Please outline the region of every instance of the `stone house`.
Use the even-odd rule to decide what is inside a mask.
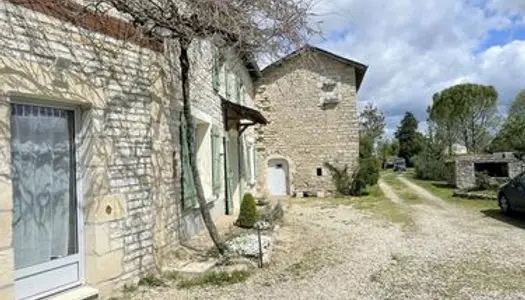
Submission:
[[[455,177],[455,184],[457,189],[464,190],[469,190],[477,187],[476,177],[478,173],[484,172],[491,178],[492,184],[497,185],[501,184],[525,171],[525,164],[512,153],[503,152],[503,153],[468,155],[457,156],[454,160]]]
[[[51,299],[56,295],[65,293],[76,299],[98,296],[105,298],[153,270],[163,268],[171,250],[203,228],[192,191],[193,185],[187,166],[188,150],[183,148],[185,122],[181,114],[181,93],[176,71],[178,67],[175,53],[164,55],[168,49],[174,49],[175,42],[155,40],[143,36],[119,16],[103,17],[87,12],[77,14],[81,7],[73,1],[57,9],[51,1],[44,5],[23,0],[7,0],[0,4],[0,154],[0,299]],[[260,73],[253,62],[232,52],[219,56],[209,42],[197,41],[190,50],[192,64],[191,79],[193,113],[197,121],[197,147],[200,172],[209,206],[214,217],[237,212],[243,192],[254,190],[254,159],[248,159],[253,152],[254,132],[248,125],[267,122],[254,107],[252,82]]]
[[[331,175],[325,167],[326,162],[342,167],[347,164],[351,172],[358,164],[359,140],[359,124],[356,97],[367,70],[367,66],[312,46],[305,46],[262,70],[262,76],[256,83],[256,105],[268,119],[269,125],[257,129],[258,183],[258,195],[295,195],[299,196],[312,195],[322,196],[334,192],[334,187]]]

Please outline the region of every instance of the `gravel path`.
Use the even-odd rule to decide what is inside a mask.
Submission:
[[[425,189],[407,179],[402,177],[403,176],[398,176],[397,179],[411,189],[418,195],[440,207],[443,208],[449,209],[450,208],[448,203],[447,203],[442,199],[434,195]]]
[[[387,184],[382,180],[380,179],[378,182],[378,184],[380,188],[387,197],[393,202],[400,205],[403,204],[403,200],[396,194],[391,186]]]
[[[525,247],[525,230],[475,213],[451,206],[446,209],[427,204],[399,206],[413,214],[416,229],[408,230],[378,218],[372,212],[359,210],[349,206],[313,203],[306,200],[293,199],[287,211],[285,223],[280,230],[271,266],[262,271],[258,270],[247,282],[225,287],[214,287],[179,290],[175,288],[149,289],[136,295],[133,300],[211,299],[426,299],[525,299],[525,256],[522,252]],[[382,187],[393,189],[383,182]]]

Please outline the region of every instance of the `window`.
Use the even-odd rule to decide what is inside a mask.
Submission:
[[[15,256],[15,269],[21,269],[69,256],[78,253],[78,235],[75,159],[75,126],[74,111],[70,110],[30,105],[12,104],[11,111],[12,174],[13,182],[13,245]]]
[[[212,181],[213,191],[215,195],[222,186],[221,182],[220,169],[221,164],[220,161],[221,160],[220,149],[221,138],[220,137],[218,128],[214,126],[212,129],[211,143],[212,149]]]
[[[317,176],[322,176],[323,175],[322,168],[317,168]]]

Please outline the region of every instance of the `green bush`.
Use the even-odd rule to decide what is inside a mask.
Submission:
[[[455,167],[454,163],[450,163],[446,161],[443,157],[434,157],[427,155],[422,154],[412,158],[413,164],[414,162],[415,176],[416,178],[424,180],[442,181],[446,181],[450,184],[455,184]]]
[[[339,195],[350,195],[350,191],[352,183],[354,180],[354,174],[348,173],[348,165],[346,165],[342,168],[339,168],[327,162],[323,165],[328,169],[332,176],[332,180],[335,186],[336,190]]]
[[[475,174],[476,178],[476,189],[479,190],[488,190],[492,188],[491,180],[490,177],[486,171],[482,172],[478,172]]]
[[[341,169],[328,163],[324,163],[331,173],[334,184],[339,195],[352,196],[359,196],[363,195],[367,186],[371,186],[377,184],[378,178],[379,180],[380,166],[378,160],[374,157],[369,157],[360,159],[358,168],[352,174],[348,170],[348,166],[346,165]]]
[[[246,193],[243,198],[243,200],[241,204],[239,216],[236,222],[236,225],[243,228],[252,228],[258,220],[257,206],[254,198],[252,194]]]

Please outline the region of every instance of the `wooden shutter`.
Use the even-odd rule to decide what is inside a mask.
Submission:
[[[220,87],[220,61],[218,57],[216,55],[214,58],[213,64],[212,79],[213,83],[213,87],[215,91],[218,91]]]
[[[237,76],[235,76],[235,99],[236,103],[240,103],[241,99],[241,81],[239,77]]]
[[[225,95],[227,100],[230,100],[231,95],[230,86],[230,74],[229,69],[226,69],[225,74]]]
[[[252,146],[253,145],[249,144],[247,146],[247,167],[247,177],[249,182],[251,183],[253,179],[252,172],[252,154],[253,156],[252,150]]]
[[[194,180],[193,175],[190,164],[190,153],[188,145],[187,130],[187,123],[182,113],[181,115],[180,135],[181,153],[181,168],[182,172],[181,176],[182,184],[182,205],[183,209],[187,209],[195,206],[197,201],[196,200],[197,194]]]
[[[220,144],[221,140],[220,139],[219,131],[216,127],[212,127],[212,138],[211,142],[212,150],[212,181],[213,189],[214,193],[218,192],[221,186],[220,165]]]

